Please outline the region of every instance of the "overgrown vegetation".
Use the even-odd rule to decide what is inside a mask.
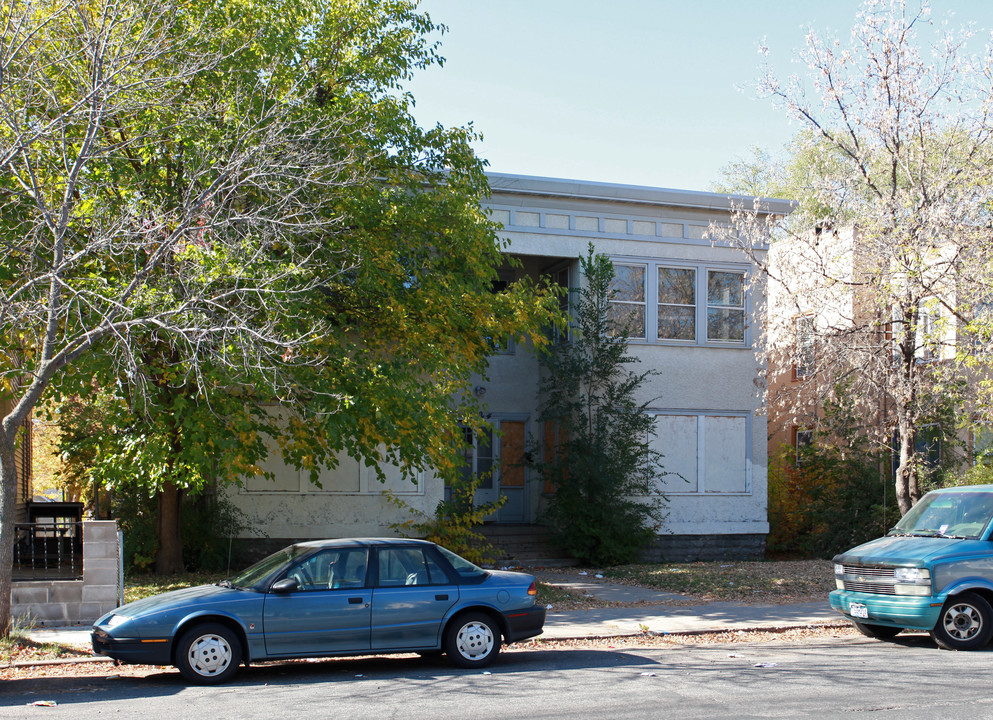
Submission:
[[[437,505],[433,516],[428,516],[408,504],[402,497],[388,491],[384,494],[389,502],[402,510],[408,511],[413,517],[405,521],[391,524],[391,528],[405,536],[425,539],[441,545],[471,562],[482,565],[492,563],[496,558],[497,553],[487,538],[477,531],[487,518],[500,509],[507,500],[505,495],[494,501],[474,506],[474,497],[484,478],[478,475],[464,476],[460,475],[449,480],[450,498],[441,500]]]
[[[182,513],[183,563],[187,572],[219,572],[228,570],[231,539],[246,527],[246,518],[240,511],[223,498],[211,493],[184,496]],[[124,562],[126,573],[148,573],[154,568],[158,541],[158,520],[156,499],[140,488],[131,488],[114,496],[112,503],[113,513],[124,535]]]
[[[649,403],[638,399],[653,371],[635,373],[625,367],[639,360],[627,354],[629,317],[619,315],[613,305],[615,272],[607,256],[594,254],[592,244],[580,264],[587,285],[574,293],[577,298],[570,342],[561,342],[541,358],[542,370],[540,419],[546,426],[543,448],[533,447],[528,458],[542,480],[555,489],[543,517],[553,533],[553,540],[580,561],[600,566],[630,562],[653,540],[664,517],[663,498],[656,481],[663,473],[660,454],[649,445],[654,432],[654,418],[646,412]]]

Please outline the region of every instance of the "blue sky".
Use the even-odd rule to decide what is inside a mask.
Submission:
[[[753,145],[776,151],[799,129],[767,100],[758,99],[755,87],[764,58],[757,51],[763,40],[770,50],[767,59],[781,77],[803,69],[791,59],[803,44],[806,30],[827,31],[846,41],[861,2],[849,0],[422,0],[421,8],[450,29],[441,39],[445,66],[421,72],[410,87],[416,99],[415,115],[422,124],[462,125],[472,121],[485,138],[475,149],[499,172],[705,191],[728,161],[748,156]],[[951,20],[953,27],[971,21],[981,28],[993,28],[993,0],[933,0],[932,17]]]

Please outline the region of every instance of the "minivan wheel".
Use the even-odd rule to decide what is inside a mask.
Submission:
[[[942,609],[938,620],[930,635],[940,647],[951,650],[970,650],[986,646],[993,634],[993,607],[980,595],[970,592],[964,592],[947,600]]]
[[[891,639],[901,632],[902,628],[870,624],[852,621],[857,630],[865,636],[881,640],[887,640]]]
[[[204,623],[194,627],[182,635],[176,647],[176,665],[182,674],[188,681],[198,684],[220,684],[232,678],[237,672],[241,659],[241,645],[235,633],[225,626],[217,623]]]

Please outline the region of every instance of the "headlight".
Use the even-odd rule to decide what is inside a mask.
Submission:
[[[899,595],[922,596],[929,596],[931,593],[930,573],[928,569],[920,568],[899,567],[894,570],[894,578],[895,582],[894,589],[895,594]]]
[[[930,574],[929,569],[908,567],[899,567],[894,570],[894,578],[897,583],[912,583],[917,584],[923,581],[930,582]]]
[[[105,628],[111,629],[131,619],[126,616],[115,614],[110,617],[105,624]]]
[[[842,576],[844,573],[844,565],[837,563],[834,566],[834,572],[835,576]]]

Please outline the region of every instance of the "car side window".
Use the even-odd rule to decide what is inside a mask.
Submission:
[[[448,578],[438,564],[420,548],[387,548],[379,550],[379,586],[388,587],[444,584],[448,582]]]
[[[368,550],[355,548],[340,550],[336,549],[322,551],[306,559],[292,568],[286,576],[297,581],[299,590],[307,591],[365,587]]]

